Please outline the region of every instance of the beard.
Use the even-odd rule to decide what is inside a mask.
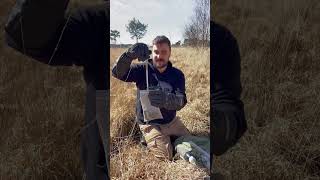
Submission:
[[[168,63],[169,62],[167,62],[163,59],[156,59],[155,62],[155,67],[157,68],[161,68],[159,69],[166,67]]]

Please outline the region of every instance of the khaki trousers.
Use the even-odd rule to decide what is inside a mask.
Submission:
[[[146,141],[148,149],[158,158],[162,158],[171,160],[173,156],[173,148],[170,137],[171,136],[180,137],[178,136],[190,135],[190,133],[178,117],[177,116],[174,120],[167,124],[159,125],[139,125],[141,131]]]

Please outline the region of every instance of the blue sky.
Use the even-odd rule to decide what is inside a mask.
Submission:
[[[171,41],[172,44],[180,40],[183,41],[183,33],[184,25],[188,22],[189,18],[193,15],[193,9],[195,5],[196,0],[111,0],[110,3],[110,27],[112,30],[116,30],[120,31],[120,38],[118,38],[117,43],[131,44],[135,43],[135,39],[131,39],[129,34],[126,30],[125,25],[134,17],[144,24],[148,24],[147,32],[145,37],[139,40],[139,41],[147,44],[151,44],[153,38],[158,35],[164,35],[168,37]]]

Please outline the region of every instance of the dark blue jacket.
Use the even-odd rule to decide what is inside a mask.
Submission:
[[[153,66],[152,59],[149,59],[148,69],[149,83],[150,88],[155,88],[160,87],[167,92],[174,93],[177,91],[184,95],[184,106],[187,102],[185,91],[185,78],[183,73],[178,69],[172,66],[172,64],[169,60],[167,67],[165,71],[161,73]],[[146,84],[146,68],[144,64],[131,64],[130,69],[124,77],[117,77],[117,66],[116,64],[112,70],[113,76],[123,81],[128,82],[135,82],[137,88],[136,111],[136,119],[139,124],[145,124],[144,121],[142,108],[140,100],[140,95],[139,90],[146,90],[147,85]],[[176,110],[168,110],[164,108],[160,108],[161,114],[162,112],[163,119],[159,119],[150,121],[149,124],[165,124],[171,122],[175,118],[176,114]]]

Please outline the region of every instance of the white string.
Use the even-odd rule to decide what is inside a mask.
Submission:
[[[132,69],[131,64],[129,70],[129,71],[125,80],[126,82],[127,80],[128,79]],[[118,73],[118,65],[117,67],[117,75]]]
[[[57,43],[55,47],[54,51],[51,57],[50,58],[49,62],[48,63],[49,66],[51,62],[57,51],[61,40],[65,30],[70,19],[71,15],[71,13],[69,13],[67,20],[63,28]]]
[[[132,66],[130,65],[129,71],[124,81],[126,82],[128,79],[132,69]],[[146,64],[146,71],[147,73],[148,69],[148,59],[143,62],[137,64]],[[116,71],[118,76],[118,71],[119,73],[118,69],[118,67],[117,63],[119,62],[116,62]],[[147,91],[149,88],[149,84],[147,79]],[[146,77],[148,80],[148,74],[146,73]]]
[[[147,92],[149,92],[149,83],[148,78],[149,80],[148,69],[148,62],[146,59],[145,63],[146,67],[146,80]]]
[[[61,40],[68,23],[70,19],[71,15],[71,13],[69,13],[67,20],[65,24],[59,37],[58,41],[52,54],[49,60],[48,64],[49,66],[51,62],[57,51]],[[22,46],[23,50],[23,54],[26,55],[25,41],[24,38],[23,23],[22,18],[23,16],[21,15],[19,19],[20,23],[21,34]],[[23,12],[20,13],[23,14]]]
[[[23,54],[26,55],[26,52],[24,39],[23,26],[22,20],[22,16],[21,14],[19,21],[20,19],[20,26],[21,34],[22,46],[23,50]]]

